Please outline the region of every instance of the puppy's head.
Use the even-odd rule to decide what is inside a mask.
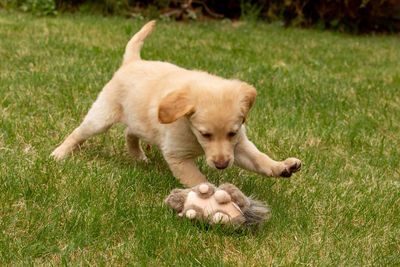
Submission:
[[[205,153],[207,164],[211,167],[219,169],[224,169],[231,166],[234,161],[234,149],[239,139],[241,128],[249,111],[253,104],[257,93],[254,87],[242,82],[234,80],[230,80],[212,87],[204,88],[188,87],[170,92],[161,102],[159,108],[159,121],[162,123],[171,123],[186,115],[188,117],[192,131]]]

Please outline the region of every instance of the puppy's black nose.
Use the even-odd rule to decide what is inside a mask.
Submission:
[[[224,169],[228,167],[230,161],[229,160],[225,161],[224,161],[218,160],[220,161],[214,161],[214,164],[217,169]]]

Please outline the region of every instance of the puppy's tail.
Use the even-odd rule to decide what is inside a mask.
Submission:
[[[155,21],[153,20],[144,25],[139,32],[136,33],[127,44],[123,58],[123,64],[125,64],[131,61],[138,60],[140,60],[140,51],[144,41],[150,34],[152,31],[155,25]]]

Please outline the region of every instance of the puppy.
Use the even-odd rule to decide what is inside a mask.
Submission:
[[[301,161],[295,158],[289,158],[282,162],[273,160],[261,152],[246,138],[244,123],[247,115],[255,100],[257,92],[250,84],[236,80],[224,79],[204,72],[184,69],[169,63],[157,61],[145,61],[140,58],[140,51],[144,41],[152,31],[156,21],[151,21],[132,37],[126,47],[122,65],[103,89],[82,122],[51,155],[58,160],[68,155],[80,144],[90,137],[104,132],[117,122],[127,125],[126,140],[129,153],[135,159],[148,161],[140,145],[140,140],[159,147],[173,174],[184,186],[191,187],[207,181],[205,177],[195,166],[194,159],[205,153],[207,164],[212,168],[225,169],[233,164],[266,176],[278,176],[289,177],[301,168]]]

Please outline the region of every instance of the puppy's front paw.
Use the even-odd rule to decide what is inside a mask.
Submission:
[[[280,176],[285,177],[289,177],[294,173],[300,170],[302,165],[301,161],[299,159],[295,158],[288,158],[284,162],[283,161],[284,167],[280,175]]]

